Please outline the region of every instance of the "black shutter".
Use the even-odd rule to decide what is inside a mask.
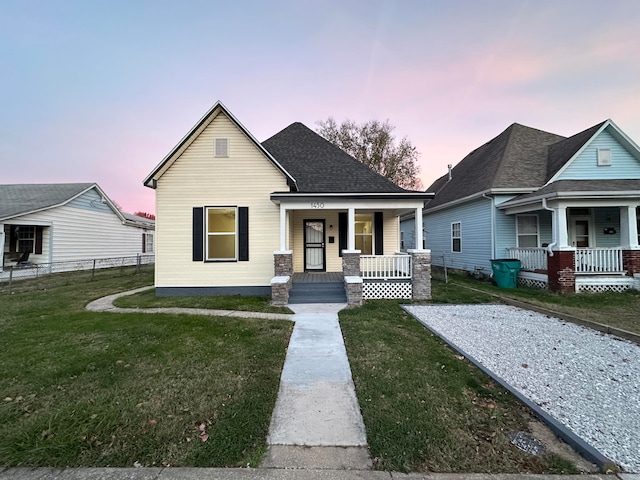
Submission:
[[[192,261],[203,261],[204,220],[204,207],[193,207],[192,224]]]
[[[342,251],[347,249],[348,229],[348,216],[347,212],[338,212],[338,226],[339,248],[339,256],[342,257],[343,255]]]
[[[375,255],[384,255],[383,232],[383,212],[374,212],[374,219],[375,251]]]
[[[16,227],[14,226],[10,226],[10,235],[9,233],[10,239],[10,253],[13,253],[17,252],[17,236]]]
[[[36,226],[35,247],[35,254],[42,254],[43,240],[43,227],[41,226]]]
[[[142,248],[141,252],[144,253],[146,253],[146,235],[144,232],[142,235]]]
[[[240,261],[249,261],[249,230],[248,207],[238,207],[238,259]]]

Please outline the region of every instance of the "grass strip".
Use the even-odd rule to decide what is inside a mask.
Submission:
[[[150,290],[119,298],[114,301],[114,306],[125,308],[153,308],[170,307],[193,308],[200,308],[220,310],[229,310],[259,312],[270,313],[282,313],[289,314],[293,313],[289,308],[273,306],[270,303],[271,300],[269,296],[250,296],[232,295],[210,296],[193,296],[185,297],[181,296],[171,297],[156,297],[153,289]]]
[[[533,418],[529,410],[524,407],[508,392],[463,358],[458,356],[399,307],[399,301],[367,301],[364,306],[340,312],[341,325],[366,429],[370,450],[377,469],[394,471],[503,473],[578,473],[571,463],[555,455],[547,454],[541,457],[526,454],[510,443],[508,433],[514,431],[527,431]],[[488,299],[483,294],[443,285],[434,285],[434,295],[441,304],[458,296],[464,297],[465,303],[482,303]]]

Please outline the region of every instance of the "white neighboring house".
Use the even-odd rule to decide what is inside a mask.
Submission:
[[[96,183],[74,183],[70,184],[30,184],[0,185],[0,244],[3,254],[0,264],[0,272],[15,266],[24,266],[130,256],[153,253],[155,221],[121,212]]]

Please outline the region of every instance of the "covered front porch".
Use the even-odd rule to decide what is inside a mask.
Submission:
[[[49,262],[50,255],[48,250],[51,225],[34,224],[21,221],[10,221],[12,222],[0,223],[0,244],[3,253],[0,263],[0,271],[12,268],[22,268],[41,263],[45,263]]]
[[[593,199],[576,198],[569,200],[553,200],[541,199],[536,203],[517,206],[511,201],[500,207],[507,216],[511,216],[515,224],[517,245],[506,248],[506,256],[520,260],[522,266],[517,282],[522,285],[547,288],[564,293],[575,292],[588,292],[597,293],[607,291],[621,292],[630,288],[640,289],[639,202],[635,200]]]
[[[280,208],[280,250],[274,252],[274,277],[271,282],[273,303],[283,304],[288,302],[290,293],[296,296],[295,284],[305,283],[312,292],[314,282],[304,282],[300,279],[325,278],[330,274],[340,274],[348,304],[360,304],[364,298],[430,298],[430,253],[425,250],[415,250],[407,253],[400,251],[399,216],[410,212],[415,213],[417,231],[422,232],[422,210],[425,194],[418,192],[408,192],[401,194],[376,194],[306,195],[297,193],[272,195],[272,199]]]

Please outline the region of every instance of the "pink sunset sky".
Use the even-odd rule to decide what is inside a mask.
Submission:
[[[634,0],[437,1],[317,0],[230,1],[96,0],[0,0],[0,183],[95,182],[126,211],[154,211],[154,191],[142,186],[143,179],[217,100],[221,100],[261,142],[297,120],[314,129],[317,121],[333,116],[337,120],[390,120],[398,137],[407,137],[420,151],[421,179],[426,187],[470,152],[516,122],[569,137],[609,117],[638,144],[640,140],[640,1]]]

